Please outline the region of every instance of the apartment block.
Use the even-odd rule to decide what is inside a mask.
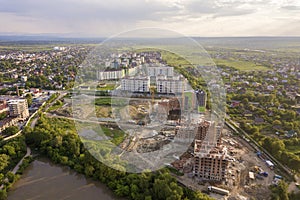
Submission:
[[[29,117],[29,113],[27,100],[25,99],[13,99],[15,100],[10,100],[8,101],[9,113],[10,117],[14,117],[20,119],[18,120],[23,120]]]
[[[151,66],[147,68],[148,70],[148,76],[155,76],[153,77],[160,76],[173,76],[174,74],[173,67],[165,66]]]
[[[150,90],[150,78],[148,77],[123,77],[121,81],[121,90],[125,91],[136,92],[149,92]]]
[[[220,141],[220,133],[223,127],[219,126],[216,126],[215,122],[207,121],[202,121],[196,128],[195,134],[194,147],[194,165],[193,172],[194,176],[200,180],[213,181],[224,181],[226,178],[226,173],[228,165],[228,160],[227,151],[226,147],[222,146]]]
[[[213,149],[207,154],[206,155],[198,154],[201,151],[202,141],[198,140],[195,141],[194,154],[194,167],[193,172],[194,176],[200,180],[213,181],[219,182],[221,181],[225,181],[226,179],[227,170],[229,162],[227,158],[227,151],[226,147],[220,146],[218,146]]]
[[[157,76],[156,80],[156,84],[157,92],[160,93],[168,94],[169,93],[183,93],[186,88],[186,81],[184,77],[180,76],[169,77],[167,76]]]
[[[197,128],[196,126],[195,140],[201,140],[201,141],[205,140],[206,137],[209,131],[209,129],[211,124],[212,123],[208,121],[205,121],[201,122],[198,126]]]
[[[101,71],[97,72],[97,78],[99,81],[108,80],[114,80],[121,79],[124,75],[124,71],[120,69],[120,70],[103,71]]]

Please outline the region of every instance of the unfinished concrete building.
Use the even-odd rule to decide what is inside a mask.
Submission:
[[[207,135],[209,130],[209,128],[211,124],[209,121],[204,121],[200,123],[196,129],[195,140],[199,140],[203,141]]]
[[[220,134],[222,127],[220,126],[216,126],[214,122],[204,121],[198,125],[195,135],[194,148],[194,167],[193,172],[194,176],[200,180],[213,181],[224,181],[226,178],[226,172],[228,165],[227,153],[227,149],[223,146],[221,146]]]
[[[208,154],[204,156],[200,153],[202,142],[203,141],[196,140],[195,142],[194,155],[194,167],[193,172],[194,176],[200,180],[211,181],[218,181],[216,182],[225,181],[226,179],[226,173],[228,165],[227,153],[227,149],[226,148],[222,146],[218,146],[211,150]]]
[[[172,98],[170,99],[163,99],[162,101],[158,102],[158,113],[162,112],[162,114],[166,114],[164,113],[166,112],[168,116],[168,120],[179,120],[181,117],[181,110],[180,101],[176,98]]]

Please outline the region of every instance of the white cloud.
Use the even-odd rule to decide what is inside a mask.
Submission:
[[[97,0],[45,0],[41,1],[35,0],[0,0],[0,24],[0,32],[31,33],[70,33],[79,36],[106,36],[114,34],[134,28],[154,26],[154,27],[167,28],[177,31],[184,34],[198,36],[234,36],[273,35],[300,35],[300,30],[298,26],[300,18],[300,0],[163,0],[111,0],[107,1]]]

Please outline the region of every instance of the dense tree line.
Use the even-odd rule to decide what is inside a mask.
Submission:
[[[8,136],[16,134],[19,130],[20,129],[16,126],[11,126],[2,131],[2,135]]]
[[[85,149],[76,132],[73,122],[64,119],[50,118],[46,118],[42,116],[38,122],[34,130],[32,130],[27,126],[24,131],[26,135],[26,142],[30,145],[40,150],[40,152],[46,155],[56,163],[67,165],[76,171],[85,175],[101,181],[114,191],[117,196],[124,197],[135,200],[152,200],[163,200],[167,199],[171,200],[182,199],[210,199],[209,197],[199,192],[194,192],[182,187],[178,185],[176,179],[172,177],[167,169],[163,169],[157,172],[146,172],[139,174],[132,174],[110,168],[98,161]]]
[[[24,156],[26,152],[26,145],[24,136],[20,136],[6,142],[2,141],[0,144],[0,187],[2,184],[4,189],[0,190],[0,200],[2,200],[6,199],[7,195],[7,191],[11,186],[17,179],[17,177],[11,172],[9,170],[13,169],[18,162]]]

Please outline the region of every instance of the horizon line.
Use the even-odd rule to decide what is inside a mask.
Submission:
[[[17,37],[34,38],[42,38],[61,39],[107,39],[111,37],[109,36],[74,36],[62,35],[40,34],[1,34],[0,32],[0,37],[3,38],[8,37],[12,37],[19,38]],[[283,36],[281,35],[277,36],[271,35],[251,36],[196,36],[188,35],[190,36],[185,36],[185,37],[196,38],[300,38],[300,34],[299,36]],[[158,39],[163,38],[161,39],[174,38],[185,38],[183,37],[170,37],[166,36],[158,37],[140,37],[136,36],[138,37],[113,37],[116,39]]]

